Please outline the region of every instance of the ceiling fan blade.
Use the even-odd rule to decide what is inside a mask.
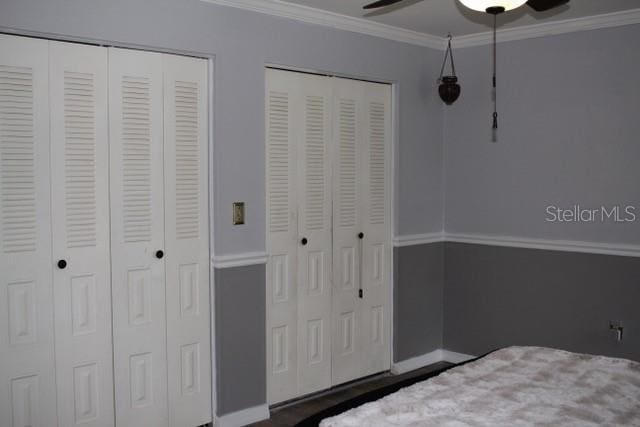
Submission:
[[[530,7],[539,12],[546,11],[560,6],[569,2],[569,0],[530,0],[526,2]]]
[[[363,9],[373,9],[391,5],[402,1],[404,0],[379,0],[372,3],[368,4],[363,7]]]

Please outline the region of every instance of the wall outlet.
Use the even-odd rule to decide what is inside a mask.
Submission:
[[[615,334],[617,342],[618,341],[622,341],[623,337],[623,333],[624,327],[621,321],[609,321],[609,329]]]
[[[233,225],[241,225],[245,224],[245,203],[243,202],[234,202],[233,205]]]

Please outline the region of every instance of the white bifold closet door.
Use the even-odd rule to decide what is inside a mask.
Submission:
[[[107,93],[107,50],[99,47],[55,42],[50,42],[50,71],[51,191],[53,251],[55,267],[53,271],[55,314],[55,338],[58,403],[59,426],[114,426],[111,309],[111,291],[109,233],[109,163]]]
[[[330,158],[331,114],[331,80],[319,76],[272,70],[267,70],[267,166],[269,175],[267,189],[268,250],[270,255],[267,267],[267,307],[269,320],[267,346],[270,404],[331,387],[331,360],[330,347],[331,319],[331,168]]]
[[[391,86],[382,84],[334,78],[334,159],[333,248],[334,264],[332,355],[333,385],[390,369],[390,296],[392,255],[390,217],[390,132]]]
[[[266,69],[267,190],[267,321],[268,403],[277,403],[390,368],[390,324],[389,309],[391,274],[390,218],[389,163],[390,86],[386,85],[277,70]]]
[[[49,84],[48,41],[0,35],[0,363],[0,425],[14,427],[45,426],[56,420],[56,392],[55,371],[53,293],[50,207]]]
[[[207,192],[207,120],[206,61],[160,54],[111,48],[109,52],[112,270],[114,319],[114,362],[116,409],[116,423],[120,425],[193,426],[207,423],[211,418],[210,333]]]

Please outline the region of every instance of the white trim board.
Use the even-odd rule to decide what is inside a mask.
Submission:
[[[429,353],[392,364],[391,371],[393,375],[398,375],[418,369],[436,363],[444,361],[457,364],[470,360],[476,357],[471,355],[449,351],[442,349],[438,349]]]
[[[267,260],[267,256],[266,252],[245,252],[247,253],[242,253],[226,255],[212,256],[211,263],[214,268],[225,268],[246,266],[255,265],[266,264]]]
[[[219,427],[239,427],[264,420],[269,419],[270,415],[268,404],[264,404],[220,416],[215,420],[214,426]]]
[[[640,257],[640,244],[627,244],[605,243],[582,241],[558,240],[508,236],[497,236],[476,234],[448,233],[433,233],[412,235],[396,236],[394,243],[394,247],[400,247],[441,242],[452,242],[509,247],[560,251],[622,256]]]
[[[382,38],[415,45],[441,50],[446,49],[446,38],[439,36],[405,29],[384,24],[362,18],[348,16],[279,0],[200,0],[219,5],[232,7],[289,19]],[[549,36],[567,33],[636,24],[640,24],[640,8],[604,14],[564,20],[548,21],[543,23],[499,30],[497,34],[498,42],[502,42]],[[492,40],[491,31],[466,35],[454,36],[453,42],[454,48],[460,48],[490,44]]]

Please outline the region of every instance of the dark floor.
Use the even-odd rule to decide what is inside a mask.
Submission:
[[[389,373],[382,374],[362,380],[339,386],[327,391],[291,403],[276,407],[271,407],[271,419],[252,424],[251,427],[291,427],[300,421],[320,411],[344,401],[370,391],[387,386],[406,379],[451,366],[451,364],[446,362],[439,362],[414,371],[399,375],[393,375]]]

